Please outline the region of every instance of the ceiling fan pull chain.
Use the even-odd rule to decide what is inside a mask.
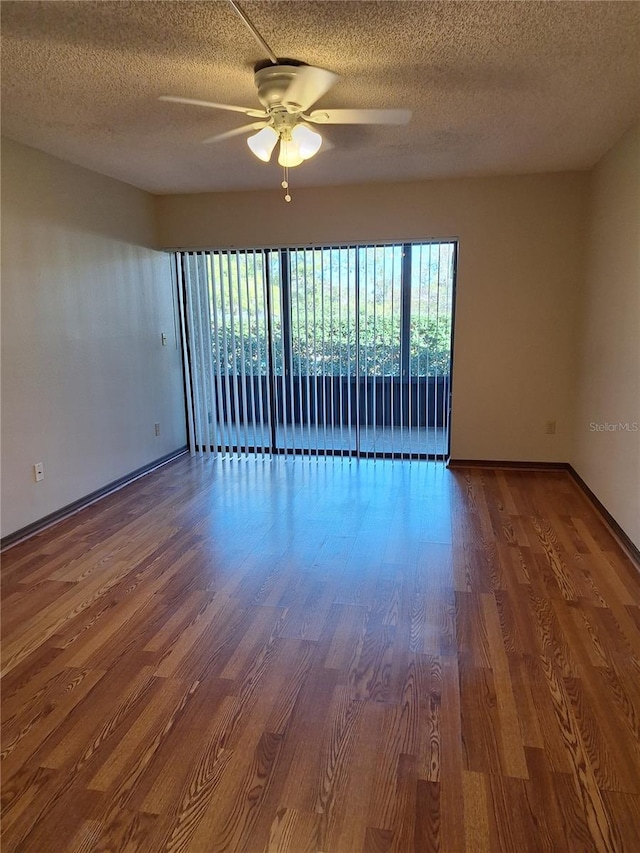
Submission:
[[[291,202],[292,198],[288,190],[289,186],[289,180],[288,182],[289,173],[289,169],[286,165],[283,168],[283,180],[281,183],[282,188],[286,191],[284,197],[285,202]]]

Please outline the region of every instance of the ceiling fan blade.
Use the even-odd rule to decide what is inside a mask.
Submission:
[[[330,109],[326,110],[316,110],[304,117],[305,120],[317,124],[374,124],[401,125],[406,124],[410,121],[412,114],[410,110],[402,109]]]
[[[253,122],[253,123],[245,125],[217,135],[203,139],[201,144],[206,144],[218,142],[237,136],[248,133],[254,130],[258,130],[268,125],[264,122]]]
[[[293,104],[304,112],[312,105],[338,81],[339,75],[326,69],[312,66],[299,66],[293,79],[283,96],[282,100],[285,105]]]
[[[263,110],[261,110],[239,106],[206,101],[196,99],[167,95],[160,95],[159,100],[163,101],[204,107],[239,112],[251,117],[262,118],[267,118],[268,114]]]

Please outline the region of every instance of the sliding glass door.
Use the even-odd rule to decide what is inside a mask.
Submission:
[[[183,297],[192,446],[207,452],[246,453],[258,452],[327,455],[444,458],[448,452],[452,322],[456,245],[451,242],[214,252],[180,253],[178,268]]]
[[[272,444],[270,386],[269,323],[262,252],[225,253],[182,253],[180,268],[184,308],[184,327],[188,356],[186,363],[189,421],[193,444],[203,451],[223,450],[241,453],[269,450]]]

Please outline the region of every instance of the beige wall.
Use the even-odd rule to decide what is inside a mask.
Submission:
[[[152,199],[141,191],[3,139],[2,154],[2,536],[7,535],[186,444],[180,354],[176,333],[170,257],[149,248],[154,242]],[[43,461],[46,479],[35,484],[31,465]],[[168,346],[161,347],[162,331],[168,334]],[[154,435],[154,422],[161,423],[161,436]]]
[[[585,281],[580,300],[580,350],[575,428],[575,450],[571,458],[574,467],[636,545],[640,548],[640,432],[628,432],[617,429],[594,430],[592,425],[640,424],[640,124],[636,124],[599,163],[592,174],[588,251],[586,257]]]
[[[453,237],[459,238],[459,250],[451,455],[457,458],[544,461],[566,461],[569,457],[572,426],[575,362],[574,318],[582,263],[588,173],[297,189],[293,172],[293,203],[285,205],[275,173],[273,191],[158,197],[156,203],[160,241],[164,247],[201,248],[281,245]],[[557,432],[554,436],[545,434],[545,421],[557,421]]]
[[[452,455],[457,458],[570,461],[635,542],[640,543],[640,433],[591,430],[590,423],[640,422],[640,126],[634,127],[591,173],[475,179],[293,190],[294,203],[285,205],[275,179],[273,191],[150,198],[143,192],[8,141],[3,141],[2,225],[2,536],[22,527],[185,444],[180,361],[169,256],[149,248],[258,246],[457,237],[460,241],[455,359]],[[44,461],[46,478],[41,484],[33,482],[32,463]],[[557,420],[556,436],[543,432],[546,420]],[[159,344],[162,331],[169,335],[169,347]],[[154,422],[161,422],[161,437],[154,436]]]

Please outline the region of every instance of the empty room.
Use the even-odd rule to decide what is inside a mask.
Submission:
[[[374,2],[370,0],[215,0],[160,2],[2,0],[1,313],[2,852],[11,853],[224,853],[385,853],[640,850],[640,2]]]

